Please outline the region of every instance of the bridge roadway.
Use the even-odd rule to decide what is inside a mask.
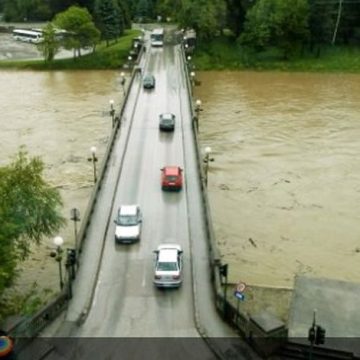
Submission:
[[[197,167],[191,121],[190,102],[180,46],[166,46],[160,49],[148,48],[140,64],[144,73],[153,73],[156,79],[156,89],[148,91],[141,88],[141,77],[137,75],[129,91],[129,96],[124,111],[123,124],[113,149],[107,171],[86,237],[79,271],[74,284],[74,296],[60,326],[49,327],[41,336],[48,337],[68,337],[75,341],[71,347],[75,352],[68,359],[96,359],[97,350],[84,338],[140,338],[149,340],[155,338],[150,351],[143,341],[126,341],[126,358],[141,358],[140,351],[146,351],[146,358],[163,359],[216,359],[211,347],[221,353],[238,353],[239,347],[246,348],[247,358],[255,358],[237,336],[217,315],[215,308],[210,280],[204,217],[201,203],[200,182]],[[153,285],[154,256],[153,251],[161,242],[179,242],[184,249],[184,278],[182,287],[175,290],[158,290]],[[119,204],[140,204],[143,214],[143,228],[141,242],[131,245],[116,245],[114,241],[115,217]],[[184,168],[184,189],[177,193],[162,192],[160,184],[160,169],[165,165],[178,165]],[[158,115],[163,112],[173,112],[176,116],[175,133],[160,133],[158,125]],[[106,345],[104,341],[97,344],[102,350],[102,359],[117,359],[119,354],[119,342]],[[165,352],[159,343],[169,344],[164,338],[177,338]],[[209,343],[202,340],[203,336],[215,340]],[[51,354],[57,359],[61,352],[56,351]],[[93,289],[91,283],[97,283]],[[101,257],[100,266],[96,268]]]

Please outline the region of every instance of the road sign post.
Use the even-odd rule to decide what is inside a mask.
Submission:
[[[238,324],[239,310],[240,305],[240,301],[244,301],[245,297],[245,296],[243,293],[246,287],[246,284],[242,282],[239,282],[236,286],[234,291],[234,295],[237,299],[237,303],[236,316],[235,321],[236,325]]]

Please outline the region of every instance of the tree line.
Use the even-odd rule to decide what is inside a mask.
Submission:
[[[86,8],[95,21],[96,26],[101,32],[103,38],[110,39],[130,25],[131,21],[155,21],[159,15],[163,19],[169,18],[178,23],[182,27],[194,28],[197,32],[200,39],[207,41],[211,40],[222,34],[225,29],[230,32],[230,39],[246,49],[257,52],[272,48],[276,48],[281,50],[285,58],[302,51],[306,48],[318,54],[322,45],[332,44],[341,45],[352,45],[360,43],[360,0],[74,0],[0,0],[0,9],[4,14],[5,21],[28,21],[51,20],[59,13],[74,5]],[[118,27],[113,25],[117,22]]]

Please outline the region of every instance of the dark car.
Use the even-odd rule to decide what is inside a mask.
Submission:
[[[175,115],[171,113],[164,113],[159,115],[159,129],[163,131],[174,131],[175,127]]]
[[[152,75],[148,75],[150,74],[146,75],[145,75],[143,79],[143,88],[146,89],[154,89],[155,87],[155,77]]]

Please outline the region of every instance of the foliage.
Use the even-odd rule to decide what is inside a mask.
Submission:
[[[122,15],[122,18],[124,29],[130,29],[131,27],[131,15],[130,11],[129,6],[126,0],[116,0],[116,2],[119,8]]]
[[[153,18],[154,14],[153,13],[153,4],[152,0],[138,0],[135,10],[135,14],[136,18],[143,20],[147,20]]]
[[[38,285],[35,281],[31,286],[26,292],[13,289],[8,289],[6,292],[1,294],[0,299],[0,324],[7,317],[12,315],[23,316],[29,316],[34,314],[50,300],[51,296],[53,296],[53,292],[48,289],[44,289],[39,292]]]
[[[309,51],[305,51],[301,54],[290,61],[281,59],[280,50],[275,48],[270,48],[265,51],[255,54],[250,58],[248,53],[244,53],[242,48],[233,43],[231,38],[219,37],[209,42],[200,44],[192,58],[197,70],[215,70],[227,69],[240,70],[244,69],[261,70],[295,71],[310,72],[333,72],[360,73],[360,48],[350,47],[351,46],[334,47],[330,45],[324,46],[322,52],[322,56],[318,57]]]
[[[115,39],[123,33],[124,27],[124,20],[123,15],[120,9],[116,0],[96,0],[94,11],[98,29],[100,29],[102,37],[107,43],[109,46],[109,40]]]
[[[182,4],[182,8],[178,17],[181,26],[195,29],[199,38],[206,41],[213,38],[220,33],[225,24],[226,8],[223,0],[184,0]]]
[[[309,35],[308,28],[308,7],[307,0],[259,0],[247,13],[244,31],[240,37],[241,44],[256,51],[261,51],[272,46],[282,50],[284,59],[287,59],[296,53],[307,40]]]
[[[93,22],[92,17],[87,9],[75,6],[71,6],[69,9],[56,15],[54,22],[56,26],[67,31],[68,33],[64,40],[64,47],[67,49],[74,49],[74,58],[77,52],[80,57],[80,49],[85,48],[90,46],[94,47],[99,42],[100,36],[100,31],[95,26]]]
[[[6,21],[24,21],[47,20],[51,15],[51,9],[48,1],[38,0],[6,0],[4,4],[4,17]]]
[[[44,56],[44,60],[47,62],[51,62],[60,49],[60,43],[56,36],[56,33],[55,28],[52,23],[49,23],[44,27],[43,32],[43,40],[42,42],[38,44],[38,48]]]
[[[243,30],[245,19],[246,12],[246,8],[244,7],[243,2],[242,0],[226,0],[226,23],[228,28],[232,31],[236,38],[237,37],[238,37]]]
[[[0,253],[0,294],[4,287],[10,286],[16,275],[16,267],[19,261],[26,259],[29,254],[30,244],[33,243],[39,244],[44,236],[52,236],[65,223],[65,219],[60,215],[59,208],[62,204],[59,192],[48,184],[43,179],[44,164],[38,157],[29,158],[26,152],[22,148],[14,160],[10,165],[0,168],[0,217],[1,221],[0,232],[0,242],[2,251]]]

